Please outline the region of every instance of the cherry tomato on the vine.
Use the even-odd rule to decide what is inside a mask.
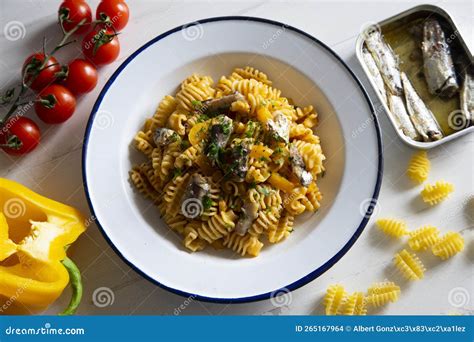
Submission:
[[[21,155],[32,151],[40,143],[40,130],[36,123],[31,119],[20,116],[14,116],[9,119],[0,130],[0,144],[3,145],[2,148],[6,153],[13,155]],[[11,146],[4,146],[9,145]]]
[[[61,68],[58,62],[54,56],[51,56],[46,63],[42,70],[38,73],[39,69],[45,58],[45,55],[42,53],[34,53],[27,58],[24,63],[22,70],[22,75],[26,72],[27,74],[25,78],[26,84],[33,80],[30,85],[31,88],[37,91],[40,91],[47,86],[55,81],[56,77],[55,74],[60,71]]]
[[[93,64],[86,60],[82,59],[75,59],[67,66],[67,75],[64,81],[64,86],[70,90],[75,94],[87,93],[93,90],[97,84],[98,78],[98,74],[97,70]]]
[[[57,84],[53,84],[44,89],[39,95],[35,105],[35,110],[39,118],[43,121],[49,124],[56,124],[64,122],[71,117],[75,110],[76,104],[76,100],[73,94],[66,87]]]
[[[92,14],[91,9],[85,1],[81,0],[65,0],[60,6],[58,12],[58,18],[63,18],[63,26],[64,30],[68,32],[76,27],[81,21],[85,20],[83,24],[79,27],[75,33],[85,33],[89,28],[92,21]],[[59,20],[60,25],[62,20]]]
[[[122,0],[102,0],[99,4],[96,10],[96,19],[99,20],[104,19],[108,16],[110,23],[116,31],[120,31],[127,25],[129,18],[129,9],[126,3]]]
[[[120,51],[120,44],[117,35],[112,30],[101,28],[103,29],[93,30],[85,36],[82,42],[82,49],[85,56],[96,65],[102,65],[109,64],[116,60]]]

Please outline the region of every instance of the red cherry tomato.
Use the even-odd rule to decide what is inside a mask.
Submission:
[[[0,131],[0,144],[4,145],[8,143],[9,139],[13,136],[17,136],[17,142],[21,142],[19,148],[3,146],[2,149],[7,153],[11,155],[21,155],[32,151],[39,144],[41,133],[40,135],[40,130],[36,123],[30,119],[20,116],[14,116],[7,121]]]
[[[31,55],[25,60],[22,71],[22,74],[24,74],[28,65],[31,65],[28,69],[28,74],[25,79],[27,83],[33,80],[30,86],[33,90],[40,91],[47,86],[55,81],[56,77],[55,74],[60,71],[61,68],[58,62],[54,56],[51,56],[46,63],[42,70],[38,75],[33,71],[38,70],[40,66],[43,62],[46,56],[42,53],[36,53]]]
[[[65,0],[60,6],[58,12],[58,17],[64,16],[63,27],[65,31],[69,31],[75,28],[81,21],[85,19],[85,22],[79,27],[75,33],[85,33],[89,28],[92,21],[92,14],[91,10],[89,6],[85,1],[81,0]]]
[[[113,27],[116,31],[120,31],[127,25],[129,18],[129,9],[126,3],[122,0],[104,0],[99,3],[96,12],[96,20],[104,19],[104,17],[108,17]]]
[[[84,38],[82,44],[82,49],[85,56],[96,65],[102,65],[109,64],[116,60],[119,54],[120,50],[120,46],[119,41],[117,37],[113,31],[108,29],[102,29],[98,30],[94,30],[88,33]]]
[[[64,86],[70,90],[75,94],[87,93],[93,90],[97,84],[98,78],[98,74],[97,70],[94,65],[87,61],[83,59],[74,59],[68,66],[68,73],[66,78],[64,82]]]
[[[71,117],[75,110],[76,104],[76,100],[73,94],[68,89],[61,85],[53,84],[44,89],[40,94],[35,105],[35,110],[39,118],[43,121],[50,124],[56,124],[64,122]]]

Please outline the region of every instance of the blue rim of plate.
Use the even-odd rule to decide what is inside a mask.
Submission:
[[[142,46],[133,53],[122,63],[105,84],[94,105],[86,127],[84,138],[82,157],[82,171],[85,194],[92,216],[96,218],[96,223],[105,239],[117,254],[135,271],[151,282],[172,293],[185,297],[190,297],[202,301],[217,303],[245,303],[268,299],[300,288],[321,275],[329,269],[346,254],[360,236],[374,210],[380,190],[383,172],[383,153],[380,126],[371,101],[363,85],[351,69],[332,49],[318,39],[303,31],[292,26],[268,19],[245,16],[224,16],[209,18],[178,26],[154,38]],[[250,21],[263,23],[285,28],[308,38],[331,53],[347,70],[361,90],[369,106],[377,134],[378,162],[377,180],[371,201],[363,218],[356,231],[343,248],[324,264],[304,277],[282,288],[269,292],[248,297],[232,298],[220,298],[208,297],[182,291],[165,285],[154,279],[138,268],[125,257],[112,242],[101,225],[95,213],[90,197],[87,183],[86,164],[87,152],[89,137],[94,119],[103,98],[114,81],[124,68],[145,49],[164,38],[174,33],[195,25],[220,21]]]

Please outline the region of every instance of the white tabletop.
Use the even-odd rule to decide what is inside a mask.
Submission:
[[[269,300],[252,303],[227,305],[200,302],[172,294],[149,282],[127,266],[105,241],[98,228],[93,223],[70,250],[72,257],[82,270],[84,281],[84,298],[78,314],[156,314],[269,315],[288,314],[305,315],[322,313],[322,298],[328,285],[337,282],[344,284],[349,291],[363,291],[374,281],[393,280],[400,283],[402,290],[400,300],[375,313],[388,314],[473,314],[472,291],[474,287],[473,269],[474,253],[473,222],[473,134],[468,135],[429,152],[432,168],[429,181],[444,179],[455,184],[456,191],[447,201],[433,208],[428,208],[420,202],[418,195],[420,188],[413,186],[405,176],[406,165],[413,151],[401,143],[386,117],[380,114],[380,123],[383,133],[384,155],[384,176],[377,210],[362,235],[348,253],[334,266],[320,277],[289,295],[277,306]],[[355,39],[361,28],[427,1],[201,1],[128,1],[132,18],[120,37],[121,49],[120,58],[114,63],[101,69],[99,84],[93,92],[80,98],[75,115],[64,124],[54,127],[41,124],[43,135],[42,143],[36,151],[21,158],[12,158],[0,152],[0,176],[20,182],[43,195],[76,207],[90,216],[82,184],[81,163],[82,142],[87,120],[93,104],[100,90],[114,70],[135,50],[152,38],[174,27],[208,17],[235,15],[263,17],[290,24],[320,39],[336,51],[360,78],[377,106],[377,101],[355,57]],[[1,0],[0,5],[0,82],[2,90],[19,80],[19,72],[24,59],[30,53],[41,49],[41,40],[44,35],[52,42],[59,40],[60,32],[56,22],[56,12],[60,1],[42,0]],[[435,225],[443,231],[452,230],[461,232],[466,241],[466,248],[463,253],[444,263],[423,254],[427,269],[425,280],[409,284],[400,279],[391,265],[393,254],[403,246],[384,236],[374,228],[374,217],[391,216],[405,219],[412,228],[427,224]],[[471,0],[431,2],[448,11],[456,22],[465,40],[473,51],[473,6]],[[12,21],[20,21],[25,29],[17,41],[7,40],[3,32],[5,26]],[[67,289],[63,295],[46,313],[55,314],[68,303],[70,293]],[[80,53],[78,46],[58,55],[65,60]],[[94,12],[98,0],[89,1]],[[32,112],[27,115],[34,118],[36,114]]]

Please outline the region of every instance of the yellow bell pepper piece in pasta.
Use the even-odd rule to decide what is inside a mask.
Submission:
[[[268,120],[272,119],[272,115],[269,110],[265,107],[260,107],[257,111],[257,117],[258,121],[265,125],[266,124]]]
[[[443,237],[439,239],[437,243],[433,245],[432,250],[433,254],[439,257],[443,260],[445,260],[451,257],[460,252],[464,249],[464,239],[459,233],[455,232],[447,232]]]
[[[273,150],[270,148],[264,145],[259,145],[253,145],[250,154],[250,158],[254,158],[257,159],[262,158],[266,158],[268,159],[273,154]]]
[[[425,267],[420,260],[414,253],[410,253],[404,249],[395,255],[394,260],[395,265],[400,271],[405,278],[409,280],[421,280],[424,276]]]
[[[189,142],[194,146],[200,144],[206,137],[210,122],[209,121],[205,121],[205,122],[198,123],[193,126],[188,135]]]
[[[419,151],[413,155],[411,159],[407,170],[407,174],[410,179],[418,183],[423,183],[428,177],[430,169],[430,162],[427,156],[427,151]]]
[[[287,193],[291,193],[295,186],[293,183],[283,177],[279,174],[275,172],[273,172],[268,180],[269,183],[276,188],[281,190]]]
[[[421,195],[424,202],[429,204],[434,205],[441,202],[447,198],[454,190],[454,186],[450,183],[443,180],[441,180],[432,185],[433,184],[427,184],[421,192]]]
[[[405,222],[400,220],[392,219],[380,219],[376,221],[377,227],[384,233],[392,237],[399,238],[403,236],[408,234],[407,226]]]

